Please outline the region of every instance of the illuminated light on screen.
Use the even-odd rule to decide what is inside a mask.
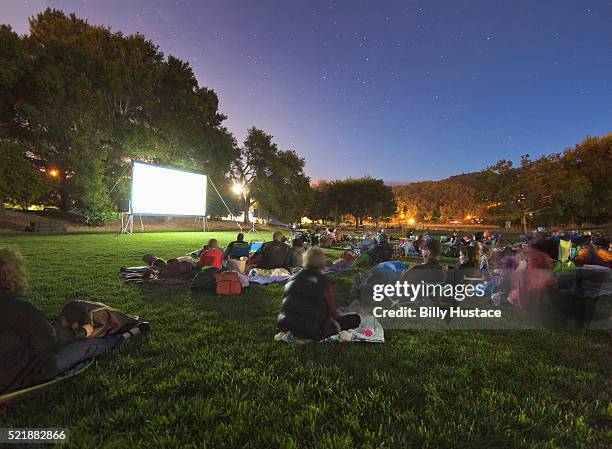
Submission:
[[[134,161],[132,177],[132,213],[140,215],[193,216],[206,216],[206,198],[207,176],[153,165]]]

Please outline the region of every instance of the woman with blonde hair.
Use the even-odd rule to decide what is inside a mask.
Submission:
[[[110,335],[99,338],[89,338],[73,340],[63,344],[59,342],[54,329],[43,312],[29,302],[25,296],[27,289],[27,274],[24,260],[21,254],[10,248],[0,248],[0,393],[8,392],[25,388],[53,378],[80,362],[95,356],[122,343],[126,339],[149,329],[149,323],[142,323],[123,334]]]
[[[323,271],[326,260],[324,252],[319,247],[311,247],[304,255],[304,269],[289,279],[284,291],[285,295],[277,322],[279,331],[291,331],[295,337],[316,340],[320,340],[344,330],[357,328],[361,321],[359,315],[355,314],[340,315],[335,305],[333,293],[333,287]]]

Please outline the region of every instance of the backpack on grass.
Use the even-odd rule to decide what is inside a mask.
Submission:
[[[206,267],[199,271],[196,275],[192,281],[191,285],[191,289],[196,290],[210,292],[215,292],[217,283],[215,277],[219,270],[215,267]]]
[[[239,295],[242,289],[240,279],[237,273],[233,272],[225,271],[227,272],[220,272],[215,274],[216,286],[216,294],[225,296],[226,295]]]

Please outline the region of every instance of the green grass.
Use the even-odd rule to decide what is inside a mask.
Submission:
[[[198,247],[208,238],[217,237],[223,245],[233,237],[233,233],[155,233],[134,235],[0,236],[0,245],[11,244],[25,254],[31,278],[30,299],[53,318],[65,302],[74,298],[98,300],[152,322],[151,334],[130,341],[100,359],[84,373],[40,397],[27,400],[0,411],[0,427],[69,427],[72,448],[158,448],[194,447],[211,448],[458,448],[607,447],[611,437],[610,334],[603,332],[503,331],[425,331],[389,330],[386,345],[312,345],[300,348],[273,342],[275,320],[282,296],[282,285],[252,286],[239,297],[220,298],[210,294],[193,294],[187,285],[145,286],[124,284],[117,273],[119,266],[139,265],[142,253],[153,251],[162,258],[179,255]],[[345,300],[350,287],[350,275],[337,278],[339,302]]]

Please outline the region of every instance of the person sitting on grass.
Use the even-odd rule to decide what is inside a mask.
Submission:
[[[387,235],[381,232],[378,237],[378,243],[374,247],[367,251],[370,257],[370,265],[376,265],[383,262],[390,261],[393,257],[394,248],[388,241]]]
[[[325,254],[320,248],[312,247],[304,254],[304,269],[289,279],[284,291],[285,295],[277,321],[278,330],[286,332],[291,331],[295,337],[314,340],[320,340],[344,330],[354,329],[360,325],[361,319],[358,314],[350,314],[340,315],[335,305],[332,286],[329,279],[324,275],[323,270],[325,266]]]
[[[263,269],[267,269],[284,268],[289,250],[289,246],[284,241],[283,232],[277,231],[273,233],[273,240],[265,243],[256,251],[249,262],[249,265],[255,267]]]
[[[300,239],[294,239],[292,242],[292,247],[288,251],[286,266],[289,269],[293,268],[302,267],[303,263],[303,256],[305,252],[305,249],[303,245],[303,241]]]
[[[553,272],[554,261],[549,255],[538,248],[530,245],[524,252],[526,263],[524,269],[517,269],[512,278],[512,284],[508,296],[508,301],[520,309],[525,310],[538,309],[546,297],[550,298],[555,296],[558,292],[557,285],[557,279]]]
[[[475,279],[482,279],[482,273],[480,269],[480,261],[478,245],[479,244],[475,243],[470,245],[462,245],[459,249],[459,263],[450,271],[447,274],[446,283],[453,285],[457,285],[471,282]]]
[[[204,248],[200,256],[199,260],[197,264],[198,267],[212,267],[221,268],[222,265],[223,253],[218,247],[218,243],[216,239],[210,239],[208,243]]]
[[[423,258],[423,263],[412,266],[403,272],[398,281],[403,284],[405,281],[409,284],[418,284],[422,281],[431,284],[444,284],[446,277],[446,271],[439,261],[441,253],[441,245],[439,241],[435,239],[426,239],[421,245],[421,254]]]
[[[480,254],[480,258],[479,267],[481,271],[482,275],[486,281],[491,281],[492,277],[491,267],[490,260],[492,256],[492,250],[490,246],[486,245],[479,245]]]
[[[224,252],[223,257],[225,259],[229,259],[231,254],[232,254],[233,248],[235,244],[241,244],[245,243],[244,240],[244,234],[242,233],[238,233],[236,237],[236,240],[229,243]]]
[[[121,344],[126,340],[149,330],[149,323],[143,322],[123,334],[108,335],[100,338],[79,338],[61,344],[55,332],[42,311],[28,301],[25,295],[27,288],[27,278],[24,260],[20,254],[10,248],[0,248],[0,393],[11,392],[39,384],[56,377],[77,364],[100,354]]]
[[[604,236],[599,236],[591,241],[588,245],[580,249],[576,257],[576,263],[578,266],[589,265],[598,265],[612,268],[612,252],[609,250],[610,246],[610,239]]]

